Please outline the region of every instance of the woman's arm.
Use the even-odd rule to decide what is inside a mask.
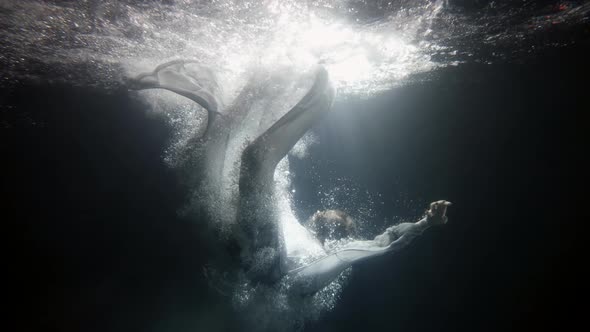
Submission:
[[[339,274],[352,265],[370,258],[399,250],[407,246],[413,239],[422,234],[423,231],[433,225],[443,224],[447,222],[446,211],[447,207],[451,205],[450,201],[440,201],[431,203],[430,208],[427,212],[426,217],[415,223],[403,223],[389,228],[382,234],[377,236],[374,240],[364,241],[356,241],[349,244],[344,248],[301,268],[294,270],[289,273],[294,279],[295,283],[295,288],[302,293],[313,293],[326,286],[339,276]]]

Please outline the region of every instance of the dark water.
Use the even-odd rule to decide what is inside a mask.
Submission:
[[[520,64],[467,64],[438,71],[426,82],[399,88],[369,100],[340,102],[331,116],[315,129],[321,143],[312,147],[310,161],[322,182],[340,176],[353,179],[372,192],[381,192],[384,204],[377,209],[376,221],[407,211],[400,194],[424,202],[445,198],[455,203],[449,213],[449,225],[429,231],[404,252],[362,264],[355,271],[336,308],[307,326],[306,331],[456,331],[567,330],[582,322],[584,309],[575,299],[583,297],[585,249],[583,226],[587,212],[583,193],[588,184],[587,161],[589,46],[583,43],[548,51]],[[227,300],[209,287],[201,269],[215,253],[205,223],[178,217],[178,209],[184,204],[186,190],[161,159],[172,133],[160,119],[145,116],[146,106],[129,98],[125,91],[114,93],[62,85],[22,84],[1,91],[3,221],[16,227],[16,232],[6,231],[9,265],[6,269],[11,306],[17,310],[18,330],[67,331],[240,331]],[[298,202],[307,210],[317,198],[318,178],[306,173],[304,164],[294,161]]]

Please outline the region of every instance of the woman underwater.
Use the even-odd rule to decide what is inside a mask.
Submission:
[[[279,163],[311,126],[325,116],[331,108],[335,94],[326,70],[320,65],[313,69],[314,79],[312,87],[294,107],[267,126],[262,126],[255,139],[242,148],[236,161],[239,165],[237,204],[232,233],[238,248],[241,267],[249,279],[257,283],[273,284],[285,277],[293,279],[292,291],[302,294],[313,294],[329,284],[348,268],[361,261],[402,249],[429,227],[447,223],[446,211],[451,202],[442,200],[431,203],[425,217],[414,223],[403,223],[390,227],[372,240],[360,240],[351,242],[333,252],[326,253],[323,257],[302,266],[295,266],[286,249],[276,204],[276,188],[273,176]],[[190,71],[185,65],[196,63],[192,61],[175,60],[158,66],[153,72],[141,74],[128,81],[129,89],[140,90],[158,88],[168,90],[192,100],[207,110],[208,116],[207,126],[203,135],[197,142],[206,146],[209,169],[208,176],[222,178],[229,173],[222,171],[232,161],[228,159],[229,141],[238,136],[235,130],[249,120],[249,102],[255,94],[251,91],[240,95],[247,95],[248,99],[237,97],[230,108],[234,107],[233,112],[220,111],[221,105],[216,95],[217,83],[211,72],[198,66]],[[316,217],[311,231],[319,237],[319,242],[323,243],[325,235],[319,230],[333,227],[348,218],[344,215],[325,211],[320,219]],[[344,231],[343,236],[350,235]]]

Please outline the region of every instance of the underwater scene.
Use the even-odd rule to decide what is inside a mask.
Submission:
[[[590,1],[391,0],[227,0],[78,1],[0,0],[0,122],[5,222],[16,227],[17,242],[9,247],[9,297],[20,329],[58,331],[504,331],[572,329],[583,323],[583,276],[584,246],[582,240],[587,182],[588,84],[590,73]]]

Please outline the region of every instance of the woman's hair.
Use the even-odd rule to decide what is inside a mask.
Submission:
[[[356,229],[355,223],[351,216],[340,210],[326,210],[322,211],[317,211],[308,221],[307,226],[316,236],[323,245],[326,239],[332,240],[336,240],[352,236]]]

